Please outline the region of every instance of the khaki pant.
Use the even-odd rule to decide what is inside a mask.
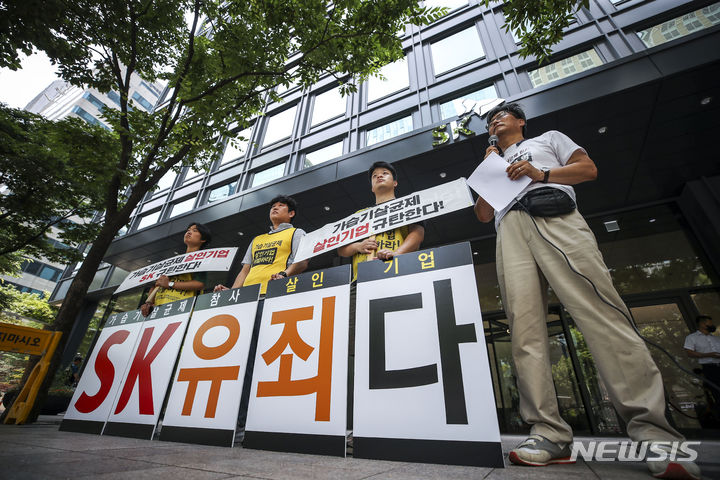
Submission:
[[[546,321],[547,303],[547,287],[549,283],[584,335],[601,377],[605,383],[614,406],[627,424],[628,435],[635,441],[656,440],[682,440],[682,436],[669,425],[664,415],[665,403],[662,378],[643,341],[619,312],[601,301],[586,280],[571,271],[561,253],[540,237],[531,218],[525,211],[509,211],[499,225],[497,239],[497,271],[504,305],[510,325],[513,357],[517,371],[521,416],[532,428],[532,433],[541,435],[554,442],[571,442],[572,429],[560,416],[552,377]],[[593,234],[580,214],[575,212],[557,217],[534,217],[539,229],[545,237],[565,252],[574,268],[592,280],[602,297],[628,314],[628,310],[613,285]]]

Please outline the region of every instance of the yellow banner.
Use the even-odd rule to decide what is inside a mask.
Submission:
[[[0,323],[0,351],[10,351],[24,353],[32,355],[42,355],[46,348],[54,332],[4,323]]]

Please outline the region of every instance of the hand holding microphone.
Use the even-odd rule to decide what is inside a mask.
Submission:
[[[499,140],[497,135],[491,135],[488,140],[490,146],[486,149],[486,153],[484,158],[486,158],[493,152],[499,155],[502,155],[498,147],[497,148],[498,140]]]

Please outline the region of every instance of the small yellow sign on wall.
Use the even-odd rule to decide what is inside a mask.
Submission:
[[[8,351],[24,353],[32,355],[42,355],[46,349],[54,332],[4,323],[0,323],[0,351]]]

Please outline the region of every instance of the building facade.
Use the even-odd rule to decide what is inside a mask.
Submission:
[[[106,108],[120,108],[120,98],[117,92],[102,93],[94,89],[85,89],[74,86],[62,80],[55,80],[27,104],[24,110],[44,116],[51,120],[58,120],[70,116],[78,117],[89,123],[109,128],[102,118],[102,111]],[[28,257],[21,266],[21,273],[20,277],[0,276],[1,280],[21,291],[41,295],[45,292],[52,293],[66,266],[43,258],[34,258]],[[136,75],[132,75],[129,93],[133,106],[152,112],[164,90],[162,84],[145,82]],[[48,234],[49,241],[60,247],[64,246],[58,237],[60,229],[52,227]],[[77,222],[82,221],[78,217],[67,220]]]
[[[395,163],[399,174],[400,196],[469,175],[483,157],[488,137],[485,119],[468,113],[480,103],[498,98],[521,103],[527,113],[529,137],[552,129],[564,132],[586,149],[599,168],[599,180],[577,186],[579,207],[594,232],[617,287],[629,307],[642,334],[671,352],[687,369],[698,367],[682,352],[683,338],[694,330],[694,317],[702,312],[720,318],[720,160],[712,144],[719,124],[720,2],[669,0],[591,0],[589,9],[581,8],[547,64],[520,57],[514,33],[506,31],[502,2],[459,1],[427,2],[452,8],[447,16],[426,27],[408,26],[403,37],[405,58],[382,69],[386,80],[372,79],[348,97],[340,96],[335,79],[328,78],[309,89],[282,88],[284,103],[268,105],[265,114],[231,140],[208,173],[170,173],[137,209],[130,224],[115,240],[94,280],[67,350],[91,345],[93,336],[109,313],[137,308],[141,291],[112,296],[115,287],[129,271],[181,252],[183,231],[190,222],[207,223],[213,231],[213,246],[239,246],[242,253],[253,236],[267,229],[267,203],[277,194],[290,194],[300,202],[295,224],[309,232],[372,203],[366,169],[378,159]],[[501,429],[505,432],[523,432],[508,330],[495,274],[494,226],[479,223],[469,208],[428,221],[423,248],[463,241],[471,242]],[[624,424],[612,408],[581,333],[564,307],[551,295],[547,326],[551,345],[555,386],[563,415],[579,434],[621,434]],[[688,436],[711,437],[719,434],[718,426],[706,417],[706,397],[701,384],[678,368],[667,356],[650,348],[665,378],[669,417]],[[325,268],[346,261],[331,252],[312,259],[309,269]],[[51,299],[61,302],[72,280],[73,268],[68,268]],[[208,286],[231,282],[240,265],[228,274],[212,274]],[[453,123],[466,118],[464,133],[453,134]]]

